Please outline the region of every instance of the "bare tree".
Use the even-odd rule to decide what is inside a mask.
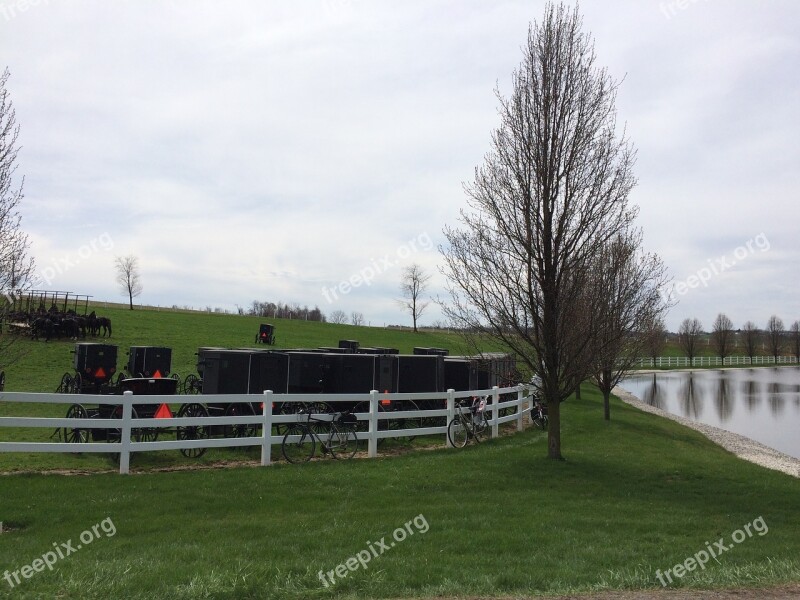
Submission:
[[[610,392],[635,365],[647,343],[647,334],[653,323],[658,322],[669,307],[665,297],[659,292],[667,284],[666,269],[657,255],[640,253],[641,235],[637,230],[623,234],[601,247],[594,257],[591,279],[592,301],[594,315],[593,348],[593,379],[603,395],[604,415],[605,420],[610,420]]]
[[[422,296],[432,275],[426,274],[421,266],[417,264],[412,264],[404,269],[401,281],[400,288],[403,298],[397,302],[412,316],[414,333],[418,331],[417,324],[420,317],[430,302],[422,300]]]
[[[743,326],[741,331],[743,347],[746,355],[750,358],[752,365],[753,359],[757,353],[759,343],[762,333],[752,321],[747,321]]]
[[[774,315],[769,318],[766,330],[766,336],[770,352],[774,358],[776,364],[783,349],[784,339],[784,324],[781,318]]]
[[[347,317],[346,313],[342,310],[337,309],[333,311],[330,315],[329,320],[331,323],[338,324],[343,324],[347,323]]]
[[[796,320],[790,327],[790,339],[791,345],[796,361],[800,362],[800,320]]]
[[[15,178],[17,164],[19,126],[16,122],[15,110],[6,86],[10,74],[7,68],[0,76],[0,291],[3,295],[0,299],[0,323],[6,322],[10,316],[19,295],[30,288],[33,282],[35,265],[33,259],[28,254],[30,247],[29,239],[21,228],[21,216],[18,209],[24,197],[24,177]],[[22,355],[21,345],[15,345],[16,336],[0,335],[0,368],[9,365]]]
[[[718,356],[724,359],[732,354],[734,342],[733,324],[729,317],[723,313],[719,313],[714,322],[711,334],[711,342]]]
[[[686,318],[681,324],[678,331],[678,338],[679,344],[688,357],[692,364],[694,359],[697,355],[699,350],[699,339],[702,332],[702,323],[696,318],[690,319]]]
[[[354,311],[351,314],[351,324],[355,326],[363,326],[364,322],[364,317],[363,313]]]
[[[663,318],[658,318],[651,322],[645,334],[646,341],[645,346],[645,350],[648,356],[652,359],[654,368],[656,365],[656,361],[661,355],[666,345],[667,334],[666,326]]]
[[[591,37],[581,31],[582,21],[577,9],[548,3],[543,20],[530,26],[521,64],[512,77],[512,93],[507,99],[498,92],[500,126],[493,132],[491,148],[475,172],[474,181],[466,187],[468,209],[461,210],[461,228],[445,228],[448,246],[442,249],[451,300],[442,310],[462,330],[486,334],[516,353],[521,363],[542,378],[542,396],[549,410],[548,457],[562,459],[560,405],[591,372],[592,318],[591,291],[586,284],[595,252],[628,228],[637,211],[627,203],[633,185],[634,150],[626,138],[617,136],[615,100],[618,84],[597,64]]]
[[[140,277],[138,261],[137,257],[133,255],[129,255],[124,257],[116,257],[115,261],[116,277],[116,282],[119,284],[121,293],[128,296],[130,310],[133,310],[133,298],[138,296],[142,292],[143,288]]]

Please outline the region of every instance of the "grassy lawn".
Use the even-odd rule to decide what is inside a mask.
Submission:
[[[748,537],[707,565],[674,582],[687,587],[754,586],[800,580],[800,515],[797,510],[800,481],[736,459],[693,431],[614,401],[612,423],[603,422],[599,395],[586,387],[581,401],[569,400],[563,410],[564,463],[545,459],[545,433],[533,430],[462,450],[431,450],[374,460],[320,461],[301,466],[279,464],[272,467],[92,476],[3,475],[0,519],[13,530],[0,535],[1,569],[18,570],[69,539],[76,546],[81,533],[104,521],[114,536],[99,528],[97,540],[13,588],[0,578],[0,596],[19,598],[373,598],[553,593],[612,588],[659,588],[655,570],[666,570],[722,538],[730,545],[733,533],[761,517],[769,533]],[[317,577],[371,547],[380,551],[379,539],[391,544],[393,532],[408,523],[413,534],[326,588]]]

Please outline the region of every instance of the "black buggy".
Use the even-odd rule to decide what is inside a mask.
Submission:
[[[275,335],[275,329],[274,325],[270,324],[260,324],[259,331],[256,336],[255,343],[260,343],[270,345],[274,345],[276,340]]]
[[[135,395],[175,395],[179,383],[177,378],[156,376],[148,377],[126,377],[122,372],[118,373],[115,381],[117,350],[116,345],[93,343],[78,343],[73,351],[75,374],[65,373],[57,390],[61,393],[109,395],[120,395],[129,390]],[[64,427],[62,431],[63,439],[69,443],[89,442],[90,435],[93,441],[119,442],[121,428],[97,428],[87,429]],[[122,419],[122,405],[98,403],[95,407],[73,402],[67,411],[66,418]],[[150,418],[173,417],[172,412],[167,404],[135,404],[132,408],[132,418]],[[156,441],[161,428],[135,428],[132,432],[133,441]],[[169,373],[171,352],[164,353],[164,348],[156,348],[159,359],[152,361],[155,372]],[[135,347],[131,349],[131,365],[144,361],[143,357],[151,347]]]

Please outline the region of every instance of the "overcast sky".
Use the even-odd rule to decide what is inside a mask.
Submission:
[[[465,198],[462,187],[489,148],[491,130],[498,124],[495,87],[508,94],[511,72],[519,65],[529,21],[542,17],[544,1],[411,1],[321,0],[266,2],[0,0],[0,68],[10,68],[9,88],[21,128],[18,172],[26,176],[22,212],[43,287],[121,301],[112,270],[115,255],[139,256],[144,290],[138,300],[146,304],[235,308],[259,299],[362,312],[372,325],[409,322],[395,303],[402,266],[415,262],[436,273],[443,226],[455,224]],[[749,318],[763,327],[771,314],[782,316],[787,326],[800,317],[798,297],[800,190],[800,4],[794,0],[583,1],[584,27],[594,35],[598,62],[623,82],[616,107],[639,153],[632,201],[639,205],[646,248],[661,255],[675,280],[677,304],[667,322],[673,331],[684,317],[699,317],[708,330],[717,312],[725,311],[738,327]],[[374,272],[370,285],[341,286],[355,275]],[[430,292],[441,293],[445,283],[437,272]],[[421,322],[442,318],[432,306]]]

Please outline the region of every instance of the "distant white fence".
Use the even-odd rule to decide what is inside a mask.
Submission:
[[[653,367],[657,368],[668,367],[689,367],[722,366],[757,365],[780,364],[798,364],[798,360],[796,356],[779,356],[776,361],[775,357],[771,356],[762,356],[748,357],[744,356],[714,357],[705,356],[695,357],[690,361],[688,357],[669,357],[657,357],[654,362],[653,357],[637,359],[636,367]]]
[[[226,395],[171,396],[137,395],[127,392],[120,396],[105,396],[82,394],[59,394],[8,392],[0,393],[0,402],[9,403],[79,404],[86,405],[108,404],[122,407],[122,419],[19,417],[0,417],[0,428],[111,429],[120,431],[120,442],[0,442],[0,452],[39,452],[72,453],[89,452],[120,453],[119,473],[129,473],[131,452],[227,447],[261,446],[261,466],[270,465],[273,445],[282,443],[283,435],[272,435],[273,425],[301,422],[308,418],[303,414],[272,414],[273,403],[327,403],[334,407],[339,403],[369,402],[370,412],[356,413],[358,420],[368,422],[368,430],[357,433],[360,444],[366,442],[369,457],[377,457],[378,439],[410,436],[443,435],[447,444],[447,425],[455,414],[457,400],[477,396],[489,396],[490,402],[486,408],[493,438],[499,436],[499,424],[515,421],[518,432],[524,428],[523,418],[533,407],[533,396],[526,396],[527,388],[523,386],[472,391],[435,393],[384,393],[323,395],[319,394],[277,394],[267,391],[262,395]],[[210,417],[154,418],[132,418],[132,405],[165,403],[169,405],[194,403],[213,404],[263,403],[261,415]],[[185,440],[135,441],[130,438],[133,429],[201,426],[208,427],[217,425],[256,425],[262,428],[262,435],[254,437],[219,437]],[[435,417],[447,417],[443,426],[385,430],[379,430],[379,421]],[[434,410],[380,411],[380,402],[391,401],[419,401],[442,400],[443,408]],[[515,413],[500,417],[500,410],[514,407]],[[513,399],[501,401],[501,396],[514,394]]]

